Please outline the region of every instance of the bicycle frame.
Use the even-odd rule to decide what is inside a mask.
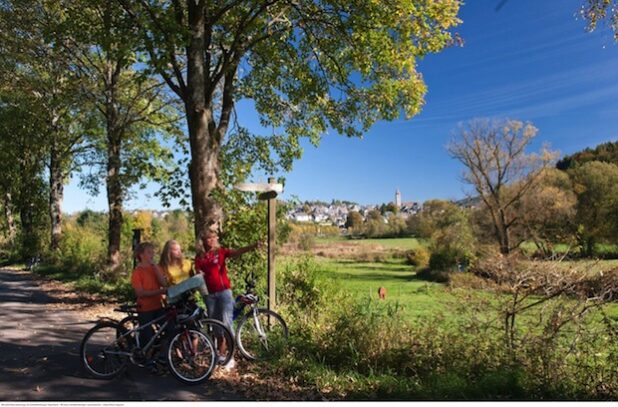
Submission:
[[[125,338],[130,335],[137,333],[135,337],[137,349],[146,352],[153,346],[156,340],[160,337],[162,332],[168,327],[170,318],[175,317],[176,311],[169,310],[166,314],[156,318],[152,320],[145,325],[140,325],[125,332],[118,337],[116,341],[117,342],[121,339]],[[163,320],[165,318],[165,322],[157,328],[152,329],[156,332],[144,347],[141,346],[140,341],[140,337],[139,332],[147,328],[153,327],[154,325]],[[123,355],[131,356],[133,352],[117,352]]]

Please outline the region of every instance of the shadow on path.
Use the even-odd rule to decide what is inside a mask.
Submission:
[[[84,335],[93,324],[78,311],[66,310],[47,306],[62,301],[54,298],[42,290],[27,272],[0,269],[0,321],[4,322],[0,335],[0,401],[87,401],[108,400],[112,401],[163,400],[242,400],[242,396],[233,391],[223,390],[217,381],[211,380],[202,385],[188,386],[181,384],[170,375],[152,377],[146,370],[131,366],[123,375],[111,380],[99,380],[88,377],[82,367],[79,358],[79,346]]]

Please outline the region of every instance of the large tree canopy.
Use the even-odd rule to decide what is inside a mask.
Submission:
[[[224,2],[203,0],[141,1],[118,0],[140,29],[143,49],[148,57],[147,63],[184,102],[189,134],[191,161],[189,170],[197,230],[218,224],[220,220],[213,194],[220,187],[221,148],[233,117],[235,103],[244,97],[253,100],[263,126],[273,128],[269,136],[252,135],[252,142],[267,142],[273,154],[264,157],[287,169],[301,153],[299,138],[308,137],[317,144],[321,135],[330,128],[346,136],[359,136],[379,119],[396,119],[403,113],[410,118],[420,111],[427,88],[416,68],[417,58],[441,50],[452,42],[451,28],[458,24],[459,0],[340,1],[336,0],[231,0]]]

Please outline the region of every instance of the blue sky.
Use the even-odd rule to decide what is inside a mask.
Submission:
[[[461,8],[460,17],[464,23],[455,29],[464,39],[465,45],[428,56],[418,64],[428,86],[425,106],[421,114],[412,119],[378,123],[361,139],[350,139],[334,133],[325,134],[318,149],[304,142],[304,154],[290,173],[274,174],[287,177],[283,198],[295,196],[303,200],[350,200],[365,204],[393,201],[395,189],[400,189],[404,201],[423,201],[434,198],[459,199],[465,196],[466,186],[460,182],[463,167],[446,153],[445,146],[454,135],[458,124],[476,117],[505,117],[532,122],[540,131],[530,150],[538,150],[543,143],[549,143],[552,149],[567,154],[608,141],[618,141],[618,48],[608,27],[601,27],[593,33],[585,32],[585,22],[576,15],[584,0],[510,0],[496,12],[501,0],[470,0]],[[106,210],[105,196],[91,197],[77,188],[77,180],[67,185],[64,211],[72,212],[84,209]],[[151,185],[126,204],[129,209],[142,208],[161,209],[161,203],[151,195],[158,187]],[[244,102],[237,107],[240,123],[252,127],[257,121],[250,103]],[[254,176],[254,181],[264,181],[265,175]]]

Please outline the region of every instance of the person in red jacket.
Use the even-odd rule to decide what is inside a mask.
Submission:
[[[209,293],[205,299],[209,317],[217,319],[221,321],[233,332],[232,324],[233,316],[234,301],[227,269],[225,262],[226,258],[233,258],[255,249],[259,248],[263,245],[259,241],[251,245],[238,249],[220,248],[218,235],[213,231],[209,230],[201,234],[200,239],[204,249],[202,253],[197,256],[195,262],[195,266],[196,272],[202,273]],[[227,346],[223,337],[219,342],[219,353],[225,355]],[[226,367],[229,368],[234,368],[234,361],[232,358]]]

